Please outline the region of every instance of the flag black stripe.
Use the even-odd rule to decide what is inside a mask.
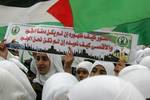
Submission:
[[[10,6],[19,7],[29,7],[35,4],[36,3],[43,1],[49,1],[47,0],[0,0],[0,5]]]

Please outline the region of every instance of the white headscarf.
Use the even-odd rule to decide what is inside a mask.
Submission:
[[[9,58],[8,60],[14,63],[22,70],[26,73],[28,72],[28,69],[25,67],[27,66],[25,66],[18,60],[14,58]]]
[[[1,68],[0,69],[0,92],[1,90],[0,95],[0,99],[3,100],[30,100],[27,95],[26,89],[24,87],[16,78],[7,71]]]
[[[150,48],[145,48],[144,51],[144,57],[149,56],[150,56]]]
[[[87,61],[83,61],[81,62],[77,65],[77,69],[81,68],[86,69],[90,74],[90,70],[93,64],[91,62]]]
[[[36,61],[34,57],[33,56],[30,66],[30,70],[35,74],[37,74],[36,63]]]
[[[95,61],[91,69],[90,70],[90,74],[92,70],[96,65],[102,65],[105,69],[107,73],[107,75],[114,75],[114,64],[111,62],[99,61]]]
[[[143,58],[139,64],[147,67],[150,69],[150,56],[147,56]]]
[[[138,88],[136,89],[139,89],[142,94],[143,94],[145,98],[150,98],[150,85],[149,87],[150,83],[150,71],[147,67],[140,65],[133,65],[131,66],[125,67],[124,69],[120,71],[119,76],[120,77],[131,82],[132,83]]]
[[[46,82],[43,88],[42,96],[42,100],[67,100],[67,96],[66,95],[68,92],[78,81],[72,74],[66,73],[57,73],[53,75],[46,81]]]
[[[80,62],[84,61],[84,58],[78,57],[74,57],[73,64],[72,62],[72,67],[77,67],[77,66]]]
[[[86,79],[82,81],[77,84],[69,91],[68,96],[69,100],[145,100],[142,94],[130,83],[119,78],[113,76],[109,76],[101,75],[102,76],[97,76],[89,78]]]
[[[58,72],[64,72],[61,60],[61,56],[59,55],[47,54],[47,55],[49,59],[50,61],[51,59],[51,63],[49,71],[46,75],[41,75],[38,70],[37,68],[37,73],[36,78],[32,81],[35,82],[36,82],[42,85],[44,85],[45,81],[52,75]]]
[[[144,50],[138,50],[136,54],[135,64],[139,64],[140,62],[144,57]]]
[[[28,100],[36,100],[36,94],[31,85],[27,77],[18,67],[15,63],[5,60],[6,61],[0,61],[0,67],[6,70],[12,74],[18,81],[20,81],[26,90],[29,98],[31,98]]]

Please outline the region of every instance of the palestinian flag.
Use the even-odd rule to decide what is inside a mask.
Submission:
[[[1,41],[4,37],[7,27],[8,24],[12,22],[13,23],[24,23],[41,24],[45,24],[58,25],[62,25],[59,21],[46,11],[50,8],[48,7],[50,7],[58,1],[56,0],[44,1],[40,2],[35,0],[33,3],[33,0],[29,1],[31,0],[1,0],[0,3],[1,4],[0,7],[0,39]]]
[[[70,11],[71,14],[72,12],[73,20],[73,25],[76,32],[86,32],[101,28],[102,27],[109,27],[114,26],[125,23],[137,21],[145,18],[149,18],[150,16],[150,11],[149,7],[150,3],[150,0],[59,0],[59,6],[56,3],[53,8],[54,10],[56,8],[55,13],[57,13],[58,13],[59,9],[58,11],[57,9],[60,5],[63,9],[63,5],[61,4],[67,4],[71,6],[67,8],[71,10],[64,10],[64,13],[70,13],[66,11]],[[52,13],[55,17],[59,19],[60,16],[57,14],[55,16],[55,14]],[[62,11],[59,12],[63,13],[62,12]],[[51,14],[51,11],[50,12]]]
[[[139,34],[139,44],[150,44],[150,40],[147,35],[148,34],[150,33],[149,28],[149,24],[146,19],[145,21],[141,19],[146,18],[148,19],[150,16],[150,11],[149,7],[150,1],[148,0],[95,0],[49,0],[51,1],[43,0],[0,0],[0,17],[1,15],[0,22],[0,39],[3,35],[5,29],[6,31],[6,25],[11,22],[18,23],[33,23],[40,24],[42,23],[47,24],[51,24],[69,26],[73,26],[76,32],[86,32],[91,31],[102,28],[103,27],[112,27],[116,26],[118,27],[113,30],[117,31],[122,32],[127,32],[132,33]],[[107,28],[104,30],[112,30],[112,28]],[[131,22],[135,22],[132,25]]]
[[[73,26],[76,32],[87,32],[102,28],[103,27],[108,27],[119,26],[113,30],[115,31],[122,32],[127,32],[132,33],[139,34],[139,44],[143,44],[147,45],[150,44],[150,40],[149,36],[146,35],[150,33],[150,26],[149,21],[145,20],[146,19],[150,18],[150,11],[149,7],[150,3],[150,0],[59,0],[59,2],[58,2],[52,6],[48,12],[51,14],[63,24],[66,25],[66,23],[73,23]],[[68,16],[72,15],[70,22],[63,22],[66,21],[59,18],[64,14],[66,14],[66,12],[71,14]],[[62,4],[68,4],[68,10],[64,9],[63,11],[64,5]],[[61,10],[58,9],[62,8],[61,9]]]
[[[39,24],[43,24],[60,25],[58,26],[63,25],[60,23],[63,23],[64,26],[73,26],[73,22],[72,11],[70,5],[69,0],[48,0],[50,1],[45,0],[41,1],[43,0],[0,0],[0,40],[2,40],[5,34],[7,27],[7,26],[10,22],[15,23],[26,23]],[[102,30],[111,30],[113,29],[105,28]],[[57,16],[59,17],[54,17]],[[65,10],[65,14],[64,12]],[[56,6],[53,6],[54,5]]]

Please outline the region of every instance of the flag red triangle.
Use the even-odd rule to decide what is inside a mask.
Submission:
[[[59,1],[49,8],[47,11],[49,13],[55,17],[57,19],[65,26],[72,27],[73,25],[73,20],[72,11],[70,5],[69,0],[59,0]]]

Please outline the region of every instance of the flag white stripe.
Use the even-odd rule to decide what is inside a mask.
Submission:
[[[15,23],[33,23],[48,22],[59,22],[58,20],[53,17],[53,16],[48,13],[47,14],[47,9],[59,0],[52,0],[50,1],[46,1],[37,3],[34,5],[30,7],[26,8],[15,7],[11,7],[0,5],[0,26],[8,25],[10,22]]]

